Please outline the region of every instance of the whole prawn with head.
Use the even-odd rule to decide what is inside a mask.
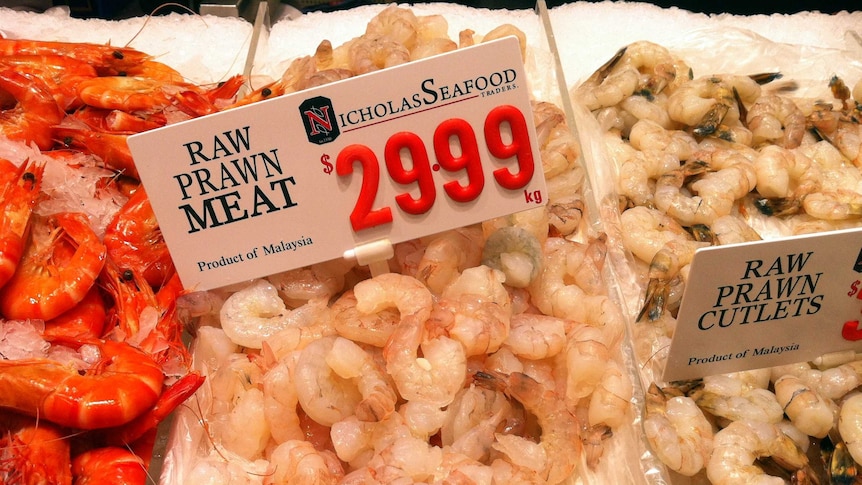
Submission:
[[[54,144],[51,127],[60,123],[64,117],[64,113],[55,100],[48,86],[42,80],[37,77],[22,73],[12,68],[4,67],[0,72],[0,92],[9,93],[16,102],[14,106],[8,109],[0,110],[0,134],[11,140],[22,142],[27,144],[34,143],[42,150],[50,150]]]
[[[123,47],[117,47],[105,44],[17,39],[0,38],[0,55],[5,56],[30,55],[57,55],[69,57],[89,64],[95,68],[100,75],[115,75],[132,69],[148,60],[150,56],[133,48]]]
[[[44,168],[43,164],[25,163],[18,167],[8,160],[0,159],[0,182],[3,187],[0,191],[0,243],[0,287],[6,284],[16,270],[23,254],[30,223],[30,216],[38,197]]]
[[[46,218],[37,217],[31,229],[30,241],[14,274],[0,290],[0,311],[6,318],[15,319],[37,318],[42,319],[51,319],[72,308],[83,300],[95,282],[105,264],[106,249],[90,226],[86,215],[82,213],[58,213]]]
[[[38,358],[0,361],[0,406],[43,419],[67,427],[79,429],[99,429],[124,425],[148,411],[156,404],[163,390],[164,376],[162,369],[149,355],[124,342],[104,341],[94,341],[83,345],[89,346],[85,351],[96,353],[99,357],[91,368],[79,371],[73,367],[56,361]],[[78,347],[79,352],[85,349]]]

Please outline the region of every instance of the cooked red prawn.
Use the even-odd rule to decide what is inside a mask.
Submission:
[[[148,410],[134,419],[118,427],[105,431],[105,440],[107,444],[126,447],[134,444],[151,432],[179,406],[198,390],[206,379],[198,372],[190,372],[163,390],[155,404]]]
[[[106,341],[93,341],[95,348],[99,350],[100,359],[92,368],[80,371],[62,363],[46,359],[0,360],[0,406],[71,428],[94,429],[118,426],[129,422],[151,409],[157,402],[162,392],[164,377],[161,367],[146,353],[124,342]]]
[[[170,105],[172,101],[168,90],[179,91],[179,87],[160,80],[138,77],[114,76],[103,76],[81,81],[77,86],[77,94],[86,105],[102,108],[129,111],[146,110],[144,111],[160,110]]]
[[[121,270],[110,258],[105,265],[100,281],[114,301],[114,305],[109,312],[109,321],[114,337],[126,341],[143,349],[165,366],[171,368],[169,372],[174,373],[173,365],[180,364],[179,373],[188,361],[188,353],[181,340],[182,324],[176,315],[176,299],[182,291],[182,286],[176,274],[165,283],[156,294],[153,289],[138,273]]]
[[[82,122],[95,131],[119,134],[133,134],[161,127],[167,125],[167,117],[161,112],[148,114],[132,113],[120,110],[114,110],[84,106],[67,117]]]
[[[0,273],[0,288],[12,277],[22,257],[27,232],[29,227],[30,215],[38,197],[44,166],[39,164],[31,163],[25,163],[19,168],[7,160],[0,158],[0,209]]]
[[[39,77],[46,84],[60,108],[67,111],[79,107],[82,103],[77,94],[76,87],[78,83],[86,79],[97,77],[96,69],[85,62],[74,59],[67,56],[55,55],[16,55],[0,58],[0,64],[5,68],[12,68],[19,72],[30,74]]]
[[[213,86],[197,86],[185,82],[179,74],[161,74],[162,69],[172,69],[163,65],[152,73],[145,69],[135,76],[104,76],[84,80],[76,85],[76,93],[85,106],[71,115],[99,131],[121,134],[133,134],[166,125],[170,115],[175,122],[188,116],[193,118],[217,112],[234,99],[244,80],[243,76],[237,75]]]
[[[75,485],[96,485],[102,483],[111,483],[129,485],[145,485],[147,478],[147,471],[143,460],[133,452],[121,447],[105,447],[86,451],[76,456],[72,463],[72,473],[75,479]]]
[[[46,321],[43,335],[47,337],[57,337],[81,339],[92,339],[101,337],[106,323],[107,315],[104,299],[98,287],[94,285],[80,302],[71,309],[50,320]]]
[[[55,127],[52,131],[52,137],[63,146],[69,148],[74,148],[98,157],[106,167],[117,171],[129,177],[139,180],[139,176],[127,142],[127,135],[114,133],[99,132],[84,128],[64,127]]]
[[[109,257],[123,270],[130,270],[140,275],[153,287],[159,287],[171,277],[175,269],[148,197],[143,187],[139,187],[108,225],[103,239]]]
[[[0,56],[27,55],[58,55],[65,56],[88,63],[95,68],[100,75],[114,75],[124,72],[149,59],[149,55],[132,48],[98,44],[51,41],[43,41],[20,39],[10,39],[0,38]]]
[[[0,410],[0,484],[36,484],[49,483],[55,485],[72,485],[70,457],[70,442],[64,439],[67,432],[54,425],[31,417]]]
[[[51,127],[58,124],[62,121],[64,113],[54,98],[47,84],[37,77],[29,74],[24,74],[10,68],[0,69],[0,92],[5,92],[12,96],[16,102],[14,106],[0,112],[0,134],[10,139],[27,143],[35,143],[41,150],[49,150],[53,145],[53,140],[51,134]]]
[[[51,319],[72,308],[82,300],[95,282],[104,265],[106,250],[88,223],[86,216],[81,213],[60,213],[46,218],[39,218],[31,230],[31,241],[12,277],[0,291],[0,311],[8,319],[24,319],[28,318]]]

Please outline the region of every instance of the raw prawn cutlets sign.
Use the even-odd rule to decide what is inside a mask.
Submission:
[[[205,290],[341,257],[358,246],[385,239],[392,244],[536,207],[547,199],[526,77],[517,38],[510,37],[487,43],[132,136],[128,142],[184,287]]]
[[[862,237],[862,228],[828,233],[700,249],[695,255],[664,374],[667,382],[812,360],[828,353],[862,349]]]

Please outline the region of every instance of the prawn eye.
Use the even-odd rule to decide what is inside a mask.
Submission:
[[[34,173],[30,172],[25,172],[22,177],[24,181],[32,183],[36,181],[36,177]]]
[[[767,216],[774,215],[775,211],[769,199],[763,198],[757,199],[754,203],[755,207],[763,214]]]
[[[127,269],[123,271],[122,276],[121,276],[124,281],[130,281],[133,279],[134,275],[132,270],[128,269]]]
[[[117,50],[116,50],[112,52],[112,56],[116,59],[124,59],[124,55],[121,51]]]
[[[71,136],[67,136],[63,138],[63,145],[66,147],[70,147],[73,141],[73,139]]]
[[[121,71],[117,73],[117,76],[124,77],[126,77],[128,75],[126,71]]]
[[[270,88],[264,88],[263,90],[262,88],[261,95],[264,97],[269,97],[272,93],[272,92]]]

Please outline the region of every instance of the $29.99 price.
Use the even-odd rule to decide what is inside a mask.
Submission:
[[[427,148],[419,135],[406,131],[396,132],[388,138],[383,152],[386,170],[391,180],[402,185],[415,184],[419,192],[416,198],[407,192],[394,196],[395,202],[402,211],[414,215],[424,214],[432,208],[438,193],[432,172],[442,169],[450,173],[464,171],[466,181],[453,180],[443,184],[443,191],[453,201],[465,203],[475,200],[483,193],[485,178],[478,140],[470,123],[460,118],[450,118],[440,123],[433,133],[433,151],[436,163],[432,165]],[[525,117],[519,109],[510,105],[501,105],[492,109],[485,118],[483,130],[487,152],[499,159],[509,159],[514,157],[517,162],[517,172],[503,167],[493,171],[493,178],[500,187],[510,190],[518,190],[529,184],[535,171],[535,163],[530,141],[530,134]],[[343,148],[336,157],[335,170],[339,177],[351,177],[355,163],[362,168],[360,192],[349,218],[354,232],[393,222],[392,212],[390,206],[372,207],[380,185],[380,163],[374,152],[366,145],[352,144]],[[402,150],[408,151],[413,165],[405,169],[402,157]],[[327,154],[321,158],[326,173],[333,171]],[[511,141],[504,140],[503,124],[510,126]],[[461,150],[454,154],[449,140],[455,137]]]
[[[857,320],[846,321],[842,328],[842,336],[845,340],[852,341],[858,341],[862,340],[862,328],[860,328],[860,319],[855,319]],[[850,284],[850,290],[847,294],[847,296],[854,297],[859,300],[862,300],[862,281],[857,280]]]

